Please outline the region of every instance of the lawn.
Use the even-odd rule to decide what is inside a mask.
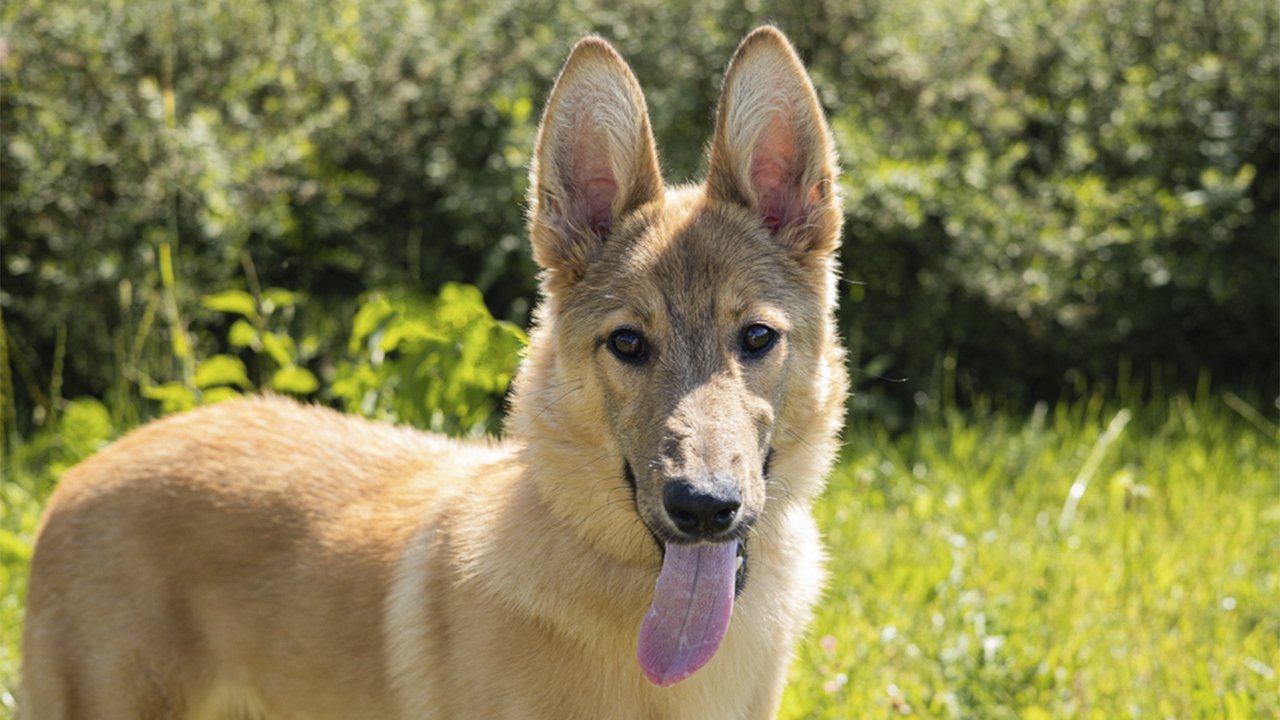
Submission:
[[[1038,408],[1028,415],[986,410],[924,413],[909,432],[891,433],[868,419],[852,416],[845,453],[817,510],[830,548],[831,581],[810,633],[799,648],[782,718],[923,717],[990,718],[1131,717],[1280,717],[1280,447],[1275,422],[1235,395],[1204,393],[1128,408],[1098,396]],[[22,602],[30,544],[41,504],[59,472],[115,433],[118,422],[96,401],[73,403],[52,429],[14,447],[4,461],[0,503],[0,716],[13,715],[18,674]]]
[[[850,427],[846,460],[833,476],[819,512],[831,552],[832,581],[810,636],[800,649],[782,714],[783,718],[918,717],[1013,718],[1245,718],[1280,717],[1280,467],[1275,426],[1234,395],[1193,401],[1182,397],[1130,412],[1096,398],[1039,409],[1029,417],[985,413],[941,415],[896,438],[873,427]],[[1072,512],[1067,503],[1073,486],[1083,489]]]

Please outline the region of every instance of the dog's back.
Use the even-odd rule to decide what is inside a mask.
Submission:
[[[439,494],[464,492],[473,473],[509,453],[496,446],[465,444],[403,428],[394,428],[279,399],[254,399],[210,406],[143,427],[66,473],[49,505],[33,562],[25,640],[24,697],[27,717],[173,718],[225,706],[280,711],[279,716],[326,718],[352,696],[389,701],[383,614],[396,557],[407,536],[444,506]],[[390,705],[367,707],[367,717],[395,717]]]

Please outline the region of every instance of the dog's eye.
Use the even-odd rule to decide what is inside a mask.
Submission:
[[[777,334],[772,328],[761,324],[753,324],[746,327],[741,334],[740,343],[743,353],[749,356],[759,356],[766,352],[775,342]]]
[[[623,328],[613,331],[608,340],[608,346],[612,353],[620,359],[627,362],[634,363],[642,362],[648,354],[647,344],[642,334],[637,331]]]

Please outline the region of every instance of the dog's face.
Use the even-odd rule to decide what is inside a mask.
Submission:
[[[832,324],[834,261],[840,223],[831,137],[808,77],[786,38],[772,28],[762,28],[744,40],[727,70],[711,147],[707,181],[699,187],[664,188],[642,93],[626,63],[603,41],[589,37],[575,47],[551,94],[541,125],[532,173],[530,227],[535,259],[544,269],[544,298],[536,340],[555,346],[539,361],[555,365],[553,376],[566,385],[580,433],[597,435],[619,485],[630,491],[632,520],[619,518],[614,485],[601,504],[581,507],[602,517],[583,519],[583,526],[638,525],[656,542],[664,560],[652,608],[641,631],[640,656],[647,675],[658,684],[677,682],[708,661],[723,637],[735,591],[741,591],[751,534],[772,503],[785,502],[795,487],[772,481],[775,460],[801,446],[826,445],[837,425],[845,384],[841,353]],[[705,632],[689,638],[683,625],[695,605]],[[580,489],[586,498],[601,491],[597,481]],[[548,408],[566,396],[544,401]]]
[[[763,510],[768,496],[767,467],[790,375],[814,370],[812,337],[821,331],[823,293],[806,282],[808,271],[782,248],[760,223],[741,209],[712,202],[692,189],[647,206],[625,219],[580,280],[565,294],[559,324],[568,354],[589,359],[582,371],[599,392],[603,413],[621,454],[620,472],[633,491],[637,513],[660,544],[743,540]]]

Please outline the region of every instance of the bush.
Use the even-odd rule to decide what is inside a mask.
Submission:
[[[192,384],[190,358],[227,353],[226,317],[198,303],[212,291],[284,286],[306,293],[316,365],[336,362],[342,347],[332,341],[366,289],[420,287],[434,293],[447,279],[474,282],[498,317],[525,323],[536,284],[522,229],[525,172],[540,105],[571,42],[594,30],[617,42],[645,86],[668,173],[675,179],[699,176],[721,70],[739,37],[759,21],[775,20],[796,40],[833,118],[847,171],[845,326],[860,366],[912,380],[868,395],[917,395],[948,356],[960,394],[1002,394],[1019,401],[1057,394],[1064,378],[1113,379],[1121,365],[1144,377],[1156,363],[1178,383],[1208,369],[1223,383],[1277,387],[1277,197],[1280,192],[1277,7],[1261,0],[1222,4],[1115,0],[955,3],[758,3],[720,1],[688,7],[656,1],[583,9],[561,0],[516,4],[363,2],[211,5],[191,2],[33,2],[6,6],[0,102],[4,256],[0,266],[0,309],[24,424],[64,396],[132,393],[171,381]]]
[[[1280,111],[1274,80],[1280,66],[1276,7],[1269,3],[1042,2],[888,4],[868,18],[829,19],[827,27],[858,26],[863,34],[844,61],[815,50],[819,68],[852,78],[835,121],[846,160],[849,222],[845,249],[849,275],[868,284],[851,288],[851,319],[867,355],[887,354],[893,372],[926,378],[944,348],[958,354],[962,388],[1021,399],[1057,394],[1064,378],[1114,379],[1124,367],[1167,372],[1185,384],[1207,369],[1228,383],[1264,379],[1266,392],[1275,392],[1277,377],[1277,215]]]

